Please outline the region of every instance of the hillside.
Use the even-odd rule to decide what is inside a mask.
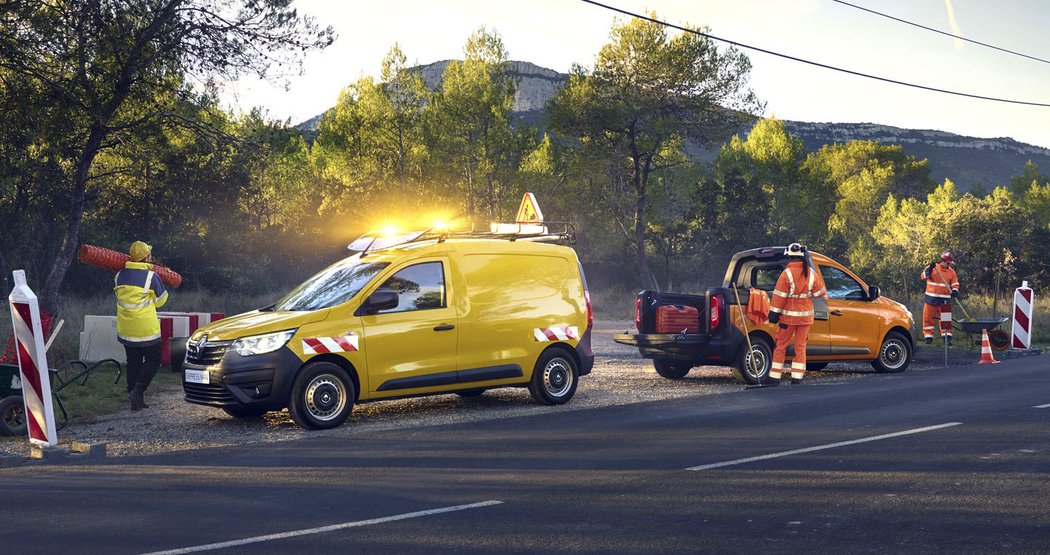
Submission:
[[[800,138],[808,151],[815,151],[825,144],[842,143],[854,140],[873,140],[888,144],[900,144],[908,154],[928,160],[932,178],[939,183],[948,177],[963,191],[981,188],[989,190],[995,186],[1008,183],[1011,176],[1020,175],[1026,161],[1031,160],[1045,171],[1050,170],[1050,149],[1022,143],[1009,138],[973,138],[935,130],[906,129],[871,123],[817,123],[786,120],[785,125],[791,134]],[[511,70],[519,79],[513,110],[518,121],[533,125],[542,125],[543,106],[566,82],[568,75],[523,61],[512,61]],[[418,67],[421,74],[428,87],[437,88],[449,59]],[[323,113],[297,126],[302,131],[315,131]]]

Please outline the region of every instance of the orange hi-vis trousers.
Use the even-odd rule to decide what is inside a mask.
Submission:
[[[939,321],[941,335],[947,337],[952,337],[952,304],[934,305],[924,303],[923,312],[923,333],[924,339],[934,337],[935,322]]]
[[[803,379],[806,369],[806,349],[808,338],[808,334],[812,324],[796,325],[787,325],[786,328],[778,324],[775,340],[776,344],[772,357],[772,362],[768,377],[774,380],[780,380],[784,369],[787,348],[790,340],[794,336],[795,353],[790,367],[791,377],[795,379]]]

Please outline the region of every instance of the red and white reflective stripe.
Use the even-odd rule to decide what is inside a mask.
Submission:
[[[318,354],[344,352],[354,352],[358,351],[358,336],[337,336],[332,337],[306,338],[302,340],[303,350],[304,354]]]
[[[25,417],[30,441],[36,444],[52,447],[57,444],[57,435],[51,396],[51,391],[39,310],[36,296],[26,284],[23,270],[14,271],[15,287],[9,297],[12,317],[13,334],[16,338],[17,352],[25,411]]]
[[[1022,286],[1015,290],[1011,344],[1014,349],[1029,349],[1031,340],[1032,328],[1032,308],[1034,300],[1033,290],[1027,287],[1027,281],[1023,281]]]
[[[567,326],[569,327],[534,328],[534,337],[537,342],[545,342],[561,340],[575,340],[579,339],[578,327],[574,326]]]

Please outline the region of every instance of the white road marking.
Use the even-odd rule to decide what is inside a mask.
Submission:
[[[1038,405],[1033,407],[1033,408],[1040,409],[1050,408],[1050,404],[1045,404],[1043,405]]]
[[[490,500],[476,503],[446,507],[359,521],[350,522],[314,528],[272,534],[190,547],[149,553],[144,555],[177,555],[214,550],[263,542],[290,538],[390,522],[414,518],[502,504],[502,501]]]
[[[948,423],[881,435],[800,449],[775,453],[753,457],[698,466],[686,468],[685,470],[696,471],[735,465],[805,453],[862,443],[892,438],[907,435],[926,432],[959,425],[962,422],[950,422]]]

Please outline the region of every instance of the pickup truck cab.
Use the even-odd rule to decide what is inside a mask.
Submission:
[[[702,296],[641,291],[636,301],[636,334],[618,334],[613,338],[616,342],[637,347],[643,357],[653,359],[656,370],[661,376],[672,379],[684,377],[691,368],[702,365],[730,366],[741,383],[754,384],[767,376],[771,365],[776,325],[767,322],[757,327],[749,318],[746,322],[751,348],[749,352],[745,338],[745,314],[752,287],[771,294],[787,260],[784,247],[764,247],[736,253],[731,259],[722,285],[708,290]],[[913,315],[904,305],[880,295],[878,287],[869,285],[846,267],[826,256],[811,252],[811,261],[824,279],[828,293],[826,298],[815,299],[815,321],[810,331],[806,354],[808,369],[819,370],[836,361],[869,360],[877,372],[902,372],[909,366],[914,350],[912,335]],[[680,333],[656,333],[656,314],[658,307],[672,304],[699,315],[697,324]],[[793,346],[788,347],[788,357],[793,357]]]

